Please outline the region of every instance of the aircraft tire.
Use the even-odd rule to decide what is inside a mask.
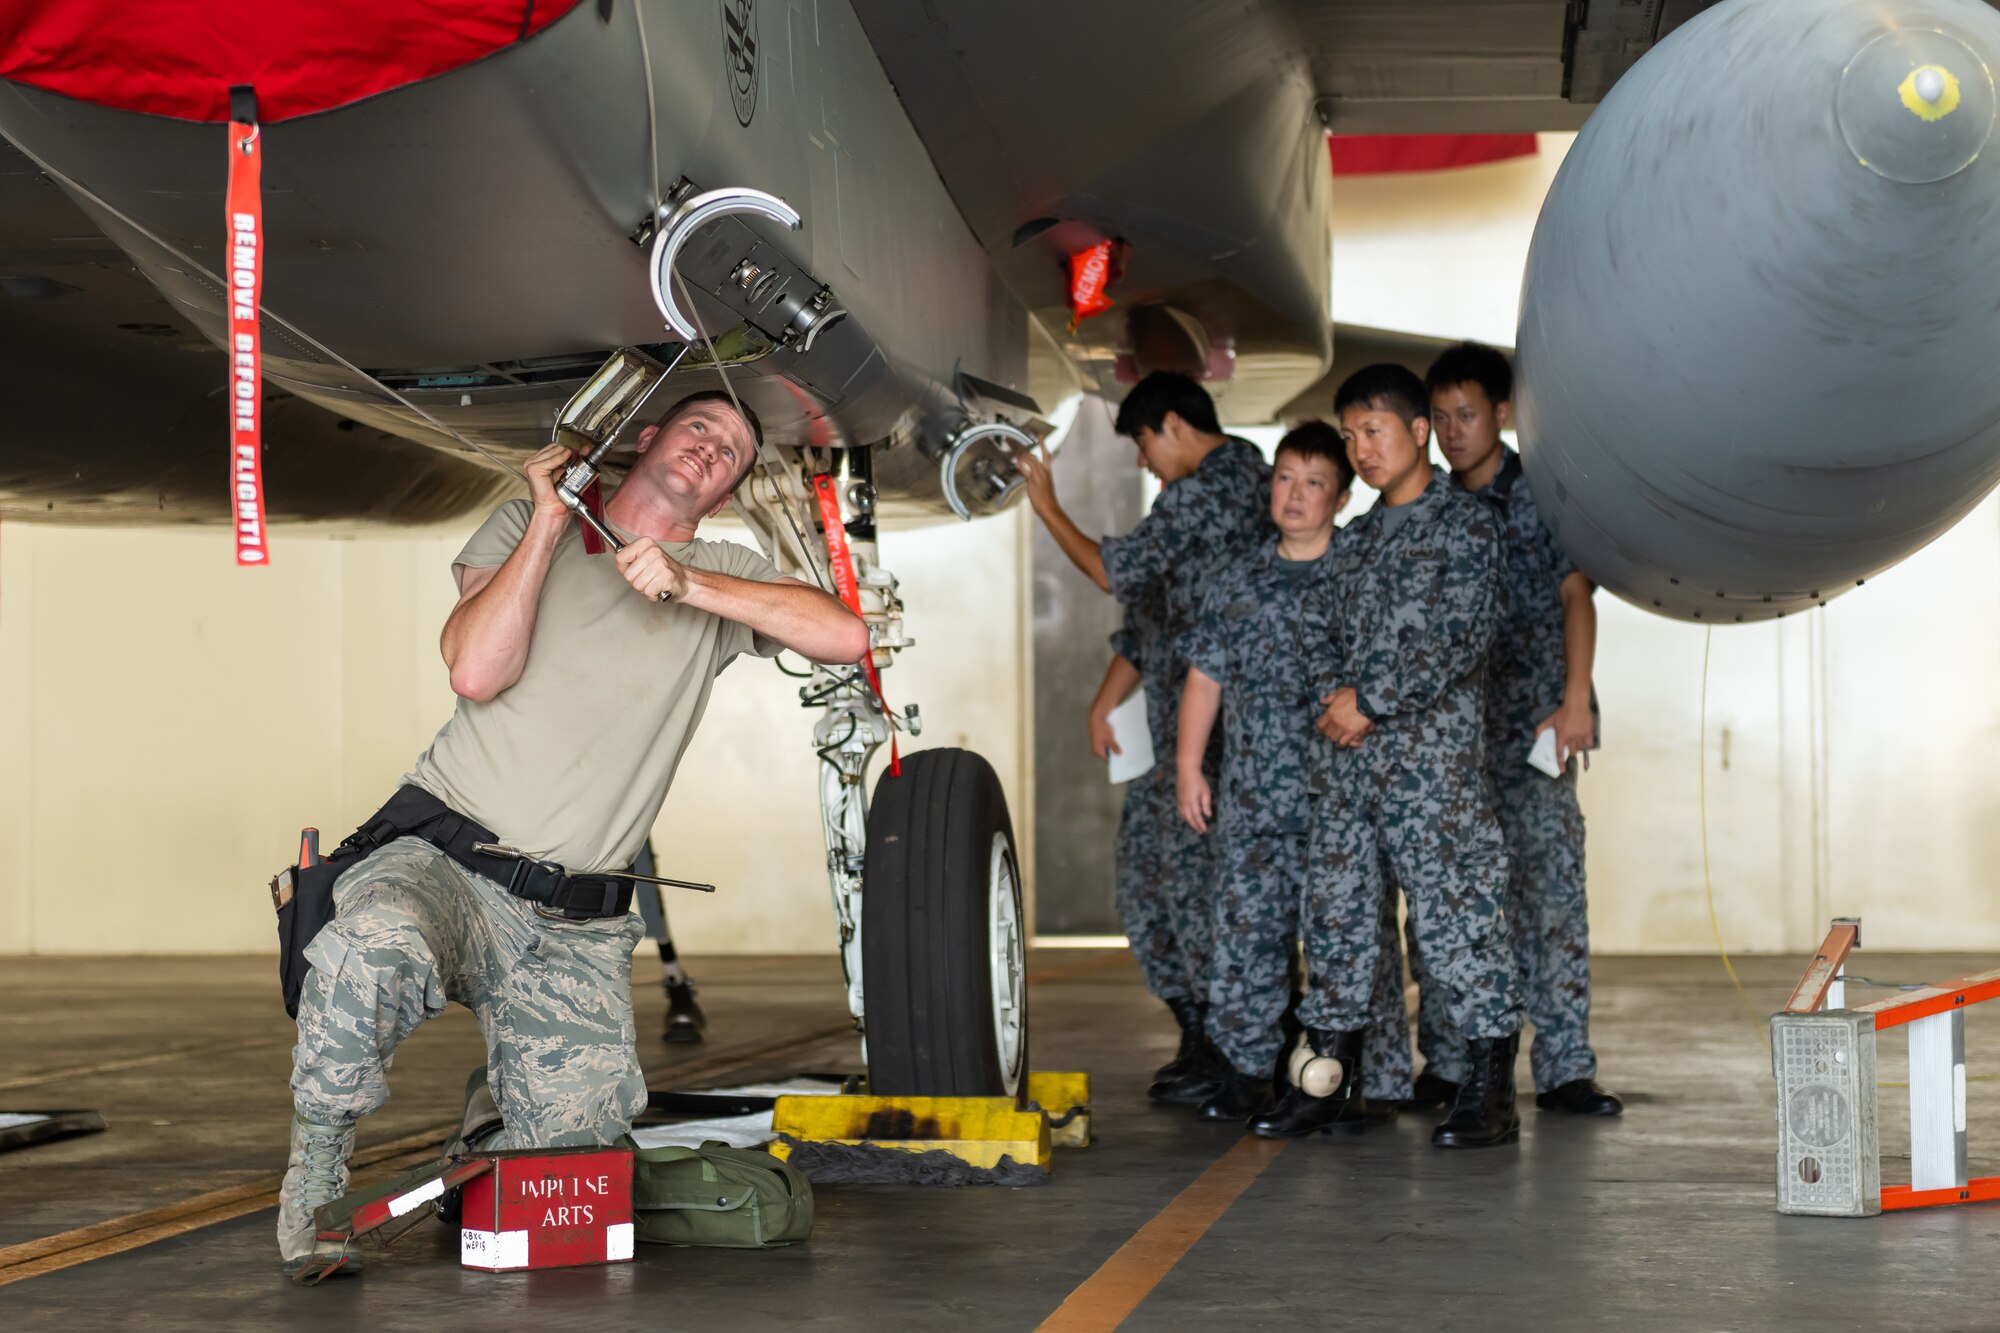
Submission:
[[[882,776],[869,814],[862,911],[862,942],[867,1056],[871,1094],[891,1096],[1015,1096],[1025,1093],[1028,1037],[1025,968],[1025,924],[1011,822],[1000,780],[984,758],[965,749],[922,750],[903,759],[901,776]]]

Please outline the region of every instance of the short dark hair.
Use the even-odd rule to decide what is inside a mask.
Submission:
[[[1303,459],[1321,458],[1333,462],[1338,491],[1351,488],[1354,475],[1344,442],[1337,428],[1323,420],[1313,419],[1302,423],[1287,432],[1277,444],[1274,456],[1290,453]]]
[[[1432,396],[1442,390],[1466,384],[1476,384],[1483,390],[1492,406],[1511,400],[1513,373],[1506,355],[1494,347],[1467,340],[1447,348],[1432,364],[1426,376],[1426,388]]]
[[[1334,413],[1337,418],[1349,407],[1358,405],[1373,410],[1394,412],[1407,426],[1419,418],[1428,418],[1430,414],[1428,394],[1422,381],[1407,366],[1391,363],[1380,363],[1363,368],[1350,376],[1338,387],[1333,404]]]
[[[735,480],[739,486],[754,467],[764,439],[761,422],[756,413],[726,390],[703,390],[686,395],[675,403],[657,423],[660,430],[665,431],[691,407],[708,402],[722,402],[739,412],[753,436],[754,445],[741,473]]]
[[[1115,424],[1116,433],[1133,438],[1140,429],[1160,431],[1169,412],[1178,415],[1194,431],[1219,435],[1220,429],[1213,400],[1201,386],[1188,376],[1176,372],[1154,371],[1138,382],[1120,405]]]

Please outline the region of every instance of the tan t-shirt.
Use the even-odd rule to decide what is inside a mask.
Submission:
[[[459,698],[455,712],[406,778],[485,826],[511,847],[579,872],[627,868],[643,845],[710,696],[713,678],[740,652],[773,657],[780,647],[742,624],[688,606],[648,601],[623,580],[610,552],[589,556],[574,522],[554,549],[521,679],[488,703]],[[525,536],[533,503],[519,498],[502,505],[472,537],[453,564],[477,568],[499,567]],[[672,557],[694,568],[767,582],[780,577],[770,562],[738,543],[698,540],[663,547]]]

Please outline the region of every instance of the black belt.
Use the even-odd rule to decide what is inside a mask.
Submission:
[[[475,846],[497,844],[497,836],[467,816],[455,811],[421,787],[405,785],[372,817],[344,841],[332,856],[351,851],[365,854],[404,836],[415,836],[433,845],[466,869],[504,887],[511,894],[575,921],[623,916],[630,908],[634,885],[630,879],[602,875],[570,874],[560,864],[475,851]]]

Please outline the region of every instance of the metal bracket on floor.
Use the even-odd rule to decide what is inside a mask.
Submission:
[[[789,1096],[777,1098],[772,1126],[778,1136],[770,1151],[788,1159],[798,1147],[815,1144],[900,1151],[914,1154],[942,1152],[979,1171],[999,1170],[1006,1158],[1017,1166],[1050,1169],[1054,1146],[1081,1147],[1089,1143],[1089,1082],[1087,1073],[1030,1073],[1026,1110],[1011,1097]]]

